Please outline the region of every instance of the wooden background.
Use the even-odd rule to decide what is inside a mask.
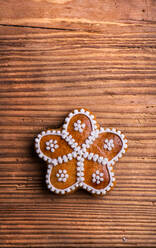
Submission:
[[[148,0],[115,1],[111,0],[27,0],[0,0],[0,17],[0,134],[0,247],[156,247],[156,102],[156,1]],[[128,139],[129,148],[127,154],[115,165],[115,172],[117,183],[116,188],[103,198],[96,198],[84,191],[79,191],[68,196],[57,196],[48,191],[44,182],[46,167],[44,163],[38,159],[33,149],[33,137],[43,129],[59,127],[63,121],[68,112],[78,107],[87,108],[94,112],[100,124],[105,127],[115,127],[125,133]]]

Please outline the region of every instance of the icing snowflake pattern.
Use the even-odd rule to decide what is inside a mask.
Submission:
[[[104,149],[108,149],[106,150],[111,151],[112,149],[113,147],[114,149],[114,144],[113,139],[107,140],[109,139],[105,139]]]
[[[52,153],[53,152],[59,147],[57,143],[57,140],[52,140],[52,139],[46,142],[46,150],[49,151],[49,149]]]
[[[104,173],[100,173],[99,170],[96,170],[95,173],[92,174],[92,182],[97,184],[101,184],[99,183],[104,181],[103,175],[104,177]]]
[[[76,120],[78,121],[74,123],[74,130],[79,132],[82,133],[85,127],[85,123],[81,123],[81,120]]]
[[[69,175],[68,175],[66,170],[65,169],[63,170],[59,169],[58,173],[56,174],[56,178],[57,177],[59,182],[66,182]]]
[[[76,109],[67,116],[61,129],[42,131],[35,139],[35,145],[38,156],[48,163],[48,167],[46,177],[46,182],[49,189],[57,194],[65,194],[74,191],[79,188],[83,188],[91,193],[99,195],[104,195],[113,187],[115,179],[114,177],[113,166],[118,159],[125,153],[127,146],[127,141],[122,133],[114,129],[105,128],[100,127],[95,118],[94,115],[87,110],[83,109]],[[113,152],[110,151],[114,148]],[[53,151],[50,154],[49,151]]]

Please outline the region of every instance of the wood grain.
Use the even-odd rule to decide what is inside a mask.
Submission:
[[[114,0],[69,0],[31,0],[27,1],[23,0],[18,1],[16,0],[8,0],[6,1],[1,1],[0,16],[0,24],[17,25],[22,25],[38,27],[45,27],[61,29],[66,30],[86,30],[92,32],[99,32],[102,30],[105,32],[112,30],[108,26],[115,22],[120,23],[124,30],[127,23],[138,26],[140,21],[146,25],[155,24],[156,18],[156,0],[133,0],[129,1],[119,0],[118,1]],[[115,28],[117,27],[115,24]]]
[[[58,21],[58,26],[55,26],[53,21],[50,25],[44,20],[48,15],[42,13],[48,9],[50,14],[58,5],[60,12],[56,12],[56,17],[66,16],[62,9],[80,3],[71,1],[60,4],[54,4],[50,1],[8,1],[2,2],[1,7],[0,45],[0,131],[1,135],[0,152],[0,247],[156,247],[156,213],[155,209],[156,201],[156,95],[156,32],[155,17],[152,13],[155,7],[155,1],[146,1],[146,6],[140,1],[130,2],[131,10],[127,18],[127,9],[120,13],[114,10],[115,15],[108,12],[105,18],[98,13],[98,3],[93,20],[100,25],[92,25],[90,10],[85,14],[89,24],[83,19],[84,11],[74,25],[71,20],[75,12],[71,11],[67,22]],[[101,126],[120,129],[127,136],[129,148],[126,155],[115,165],[116,188],[103,198],[93,196],[82,190],[67,196],[57,196],[48,191],[44,182],[44,178],[46,171],[46,165],[38,159],[33,149],[33,140],[35,135],[44,129],[59,127],[63,122],[66,115],[75,108],[84,106],[94,112]],[[139,15],[141,9],[145,9],[144,16],[148,6],[148,12],[145,21],[141,21],[143,17]],[[110,10],[112,1],[104,1],[104,7]],[[31,25],[35,27],[19,27],[6,25]],[[129,15],[136,15],[135,21],[130,21]],[[125,1],[119,1],[118,6],[126,5]],[[84,5],[90,3],[85,1],[80,8],[85,10]],[[32,17],[40,19],[40,22],[33,21]],[[38,8],[44,7],[39,15]],[[19,12],[22,5],[25,11]],[[33,2],[39,6],[35,9]],[[97,2],[92,4],[93,8]],[[12,8],[14,3],[16,8]],[[39,23],[40,28],[36,28]],[[32,6],[32,12],[29,11]]]

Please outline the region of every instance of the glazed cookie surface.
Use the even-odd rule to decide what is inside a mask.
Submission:
[[[103,195],[113,187],[115,181],[113,169],[112,167],[116,161],[120,158],[127,148],[127,141],[122,133],[113,129],[106,128],[108,129],[101,128],[97,122],[95,117],[92,113],[85,109],[76,109],[67,116],[62,128],[55,130],[42,131],[35,139],[35,147],[39,157],[46,161],[48,165],[46,180],[49,190],[58,194],[65,194],[74,191],[79,188],[85,189],[93,194]]]

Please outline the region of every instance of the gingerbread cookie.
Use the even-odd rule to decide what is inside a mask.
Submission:
[[[47,162],[48,166],[46,178],[46,182],[50,190],[58,194],[64,194],[75,191],[76,189],[81,188],[85,189],[93,194],[103,195],[113,187],[115,179],[112,167],[117,160],[121,158],[127,147],[127,141],[122,133],[113,129],[105,129],[100,127],[92,113],[84,109],[76,109],[67,116],[62,128],[55,130],[49,130],[41,132],[35,139],[35,143],[36,151],[40,157]]]

